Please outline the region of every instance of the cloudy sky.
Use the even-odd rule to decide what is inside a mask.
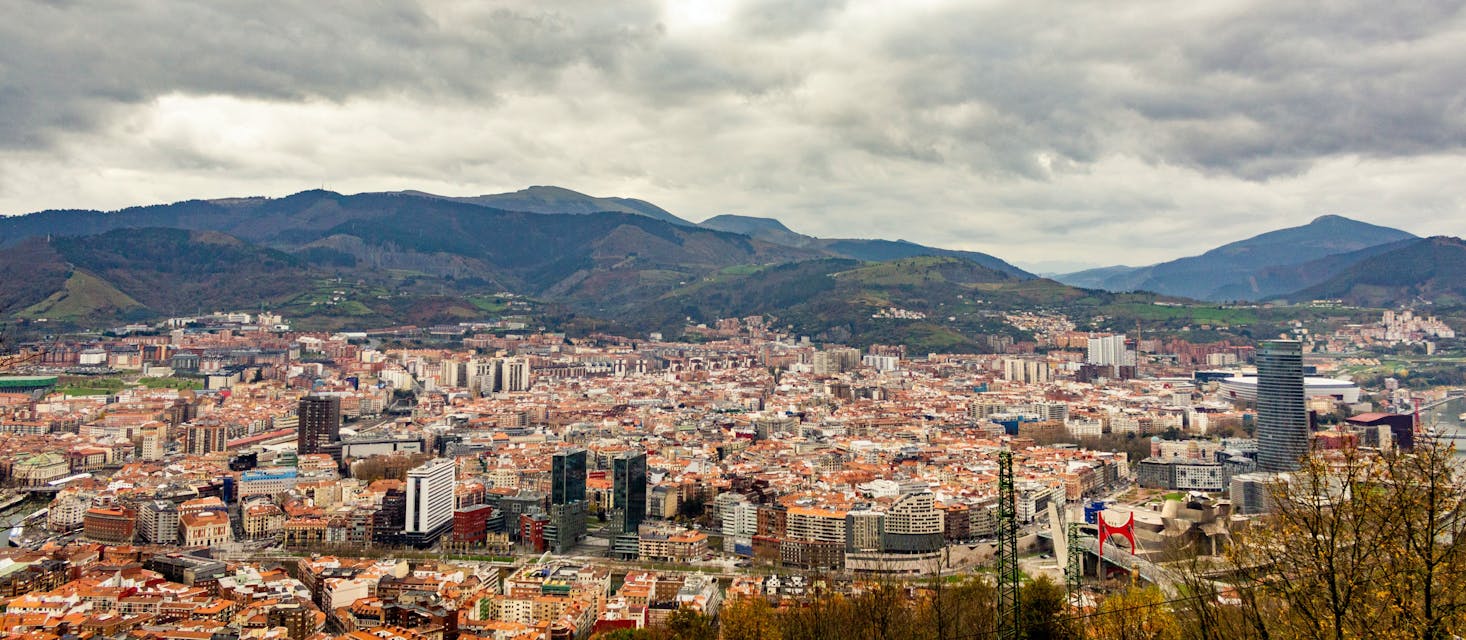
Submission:
[[[1148,263],[1333,212],[1422,234],[1466,235],[1466,10],[1461,2],[1276,2],[769,0],[488,2],[481,0],[172,1],[8,0],[0,29],[0,214],[75,207],[106,209],[199,197],[281,195],[319,186],[342,192],[418,189],[450,195],[477,195],[551,183],[593,194],[645,198],[693,221],[724,212],[777,217],[797,231],[823,236],[896,238],[992,253],[1025,265]]]

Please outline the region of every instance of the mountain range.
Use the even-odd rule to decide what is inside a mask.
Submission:
[[[1398,248],[1419,238],[1409,233],[1333,215],[1317,217],[1307,225],[1277,230],[1223,245],[1199,255],[1142,267],[1114,266],[1055,276],[1056,280],[1075,286],[1116,291],[1141,290],[1208,301],[1242,300],[1253,301],[1287,297],[1291,293],[1323,282],[1363,259]]]
[[[642,200],[595,197],[553,187],[535,187],[509,194],[455,199],[417,192],[341,194],[315,189],[280,198],[198,200],[105,212],[81,210],[48,211],[0,219],[0,316],[79,326],[221,309],[268,307],[305,320],[304,327],[472,319],[503,308],[507,296],[527,297],[576,312],[648,326],[645,310],[679,288],[712,276],[724,277],[769,266],[826,258],[874,259],[955,253],[1018,282],[1034,276],[991,256],[882,241],[835,240],[793,246],[690,223]]]
[[[0,218],[0,317],[80,327],[214,310],[268,307],[284,313],[306,329],[477,319],[537,305],[537,315],[569,323],[606,321],[637,330],[677,330],[686,322],[754,314],[773,314],[794,330],[860,342],[901,341],[933,349],[974,347],[972,335],[1007,331],[998,319],[1003,308],[1080,306],[1120,321],[1129,313],[1149,314],[1155,294],[1105,294],[1141,289],[1196,299],[1335,298],[1383,305],[1437,298],[1449,304],[1461,301],[1459,239],[1421,239],[1400,231],[1333,216],[1233,243],[1191,258],[1145,267],[1116,267],[1042,279],[988,254],[929,247],[899,240],[817,238],[792,231],[776,219],[724,214],[695,224],[641,199],[593,197],[558,187],[532,187],[518,192],[470,197],[447,197],[412,191],[344,195],[317,189],[279,198],[196,200],[115,211],[61,210]],[[881,315],[899,309],[899,323]]]

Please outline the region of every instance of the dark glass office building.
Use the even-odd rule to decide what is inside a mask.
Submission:
[[[556,452],[552,458],[552,476],[551,505],[563,505],[578,501],[583,503],[586,499],[587,453],[583,447]]]
[[[1289,340],[1264,341],[1256,355],[1258,374],[1256,437],[1258,442],[1258,470],[1276,472],[1292,471],[1299,469],[1299,459],[1307,453],[1309,448],[1309,419],[1306,407],[1301,342]]]
[[[613,496],[621,533],[636,533],[645,516],[647,505],[647,465],[645,452],[625,452],[613,458]]]

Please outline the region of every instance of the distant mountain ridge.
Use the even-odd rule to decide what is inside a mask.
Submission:
[[[1035,275],[992,255],[976,252],[930,247],[902,240],[860,239],[824,239],[793,232],[776,219],[724,214],[700,222],[702,227],[744,234],[754,238],[788,246],[821,250],[835,256],[877,262],[924,256],[942,256],[962,258],[983,266],[1023,279],[1033,279]]]
[[[795,232],[776,219],[723,214],[694,225],[641,200],[596,197],[553,187],[534,187],[510,194],[453,198],[415,192],[344,194],[312,189],[280,198],[251,197],[188,201],[110,211],[60,210],[0,218],[0,318],[46,323],[59,329],[224,309],[271,308],[311,329],[451,322],[497,316],[529,304],[557,322],[613,323],[624,329],[674,331],[689,318],[699,321],[786,309],[781,315],[786,326],[836,341],[903,343],[936,350],[973,348],[972,336],[1008,332],[995,311],[1023,306],[1149,304],[1153,294],[1120,295],[1079,289],[1040,278],[988,254],[935,248],[899,240],[823,239]],[[1162,265],[1091,270],[1090,278],[1130,280],[1123,289],[1145,289],[1187,279],[1205,295],[1160,291],[1174,296],[1281,297],[1291,293],[1359,301],[1457,300],[1459,239],[1417,239],[1409,233],[1327,215],[1301,227],[1272,232]],[[487,202],[536,210],[496,208]]]
[[[54,210],[0,218],[0,248],[31,236],[89,235],[120,228],[153,227],[219,231],[264,244],[294,246],[319,239],[318,233],[351,220],[370,219],[382,214],[367,207],[342,208],[341,203],[349,197],[354,204],[366,199],[395,211],[434,201],[481,208],[497,212],[523,212],[546,215],[592,216],[598,214],[622,214],[648,218],[680,227],[738,234],[795,250],[872,261],[880,261],[919,256],[957,256],[1025,279],[1035,276],[999,258],[984,253],[929,247],[901,240],[821,239],[794,232],[775,219],[732,215],[715,216],[698,226],[646,201],[632,198],[596,197],[559,187],[535,186],[517,192],[467,197],[451,197],[416,191],[365,193],[348,196],[324,190],[309,190],[279,198],[248,197],[185,201],[171,204],[133,207],[111,212],[83,210]]]
[[[990,347],[978,343],[973,336],[1007,331],[1003,320],[981,312],[985,309],[1070,302],[1089,297],[1091,293],[1050,281],[1021,277],[953,256],[918,256],[883,262],[871,262],[839,257],[826,257],[765,267],[755,271],[725,272],[673,290],[640,309],[635,322],[649,329],[670,328],[689,318],[696,322],[758,314],[771,314],[797,332],[839,342],[905,344],[916,350],[952,351],[985,351]],[[907,314],[900,317],[885,314],[894,308]],[[1098,305],[1108,294],[1093,299]]]
[[[1322,282],[1294,293],[1288,298],[1300,302],[1318,299],[1339,299],[1348,304],[1360,306],[1388,307],[1426,302],[1440,307],[1466,307],[1466,241],[1456,237],[1436,236],[1392,244],[1389,251],[1366,256]]]
[[[591,196],[562,187],[550,186],[532,186],[516,192],[466,197],[448,197],[416,191],[399,192],[404,194],[448,200],[510,211],[549,214],[584,215],[612,212],[640,215],[682,226],[696,226],[691,223],[649,202],[633,198]]]
[[[723,214],[703,220],[698,226],[706,228],[741,234],[775,243],[798,247],[806,247],[818,241],[817,238],[792,231],[777,219],[729,214]]]
[[[1263,300],[1282,296],[1322,281],[1355,261],[1372,255],[1369,249],[1417,238],[1408,232],[1358,221],[1335,215],[1324,215],[1306,225],[1276,230],[1218,247],[1199,255],[1141,267],[1107,267],[1056,276],[1056,280],[1075,286],[1112,291],[1142,290],[1202,300]],[[1329,263],[1318,262],[1329,258]]]
[[[186,288],[194,275],[223,290],[231,288],[202,276],[212,272],[203,261],[144,286],[130,287],[173,254],[212,242],[249,249],[239,260],[253,264],[289,263],[294,288],[267,292],[245,308],[264,302],[288,306],[298,299],[317,302],[296,311],[322,311],[323,300],[307,295],[318,280],[346,276],[384,289],[349,309],[357,315],[401,319],[391,301],[398,297],[508,292],[549,298],[557,302],[615,314],[705,274],[731,266],[775,264],[814,257],[813,252],[763,242],[741,235],[669,223],[646,215],[612,212],[590,215],[513,212],[439,198],[397,193],[343,195],[325,191],[308,191],[277,199],[249,198],[210,201],[199,200],[113,212],[57,211],[0,219],[1,256],[34,261],[65,245],[71,253],[45,262],[56,265],[53,277],[22,287],[16,284],[0,306],[14,315],[64,290],[75,271],[87,273],[76,284],[106,284],[124,295],[104,294],[108,287],[90,286],[88,299],[107,302],[108,310],[132,298],[144,307],[127,312],[164,315],[188,310],[152,291]],[[105,260],[92,254],[115,244],[109,238],[127,238]],[[74,320],[91,320],[106,314],[80,311],[63,314]],[[226,252],[209,249],[197,257],[217,256],[227,266]],[[92,259],[123,266],[115,269],[87,266]],[[152,238],[166,239],[173,244],[158,249]],[[18,276],[27,270],[24,263],[9,266]],[[21,249],[39,240],[43,246]],[[196,303],[210,298],[193,296]]]

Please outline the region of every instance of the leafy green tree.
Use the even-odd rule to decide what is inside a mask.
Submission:
[[[718,631],[712,618],[689,609],[678,609],[669,616],[660,630],[672,634],[668,637],[680,640],[716,640],[718,636]]]
[[[1079,638],[1078,625],[1069,618],[1068,601],[1064,589],[1046,576],[1041,576],[1021,586],[1019,596],[1021,608],[1020,615],[1023,636],[1029,640],[1069,640]]]

